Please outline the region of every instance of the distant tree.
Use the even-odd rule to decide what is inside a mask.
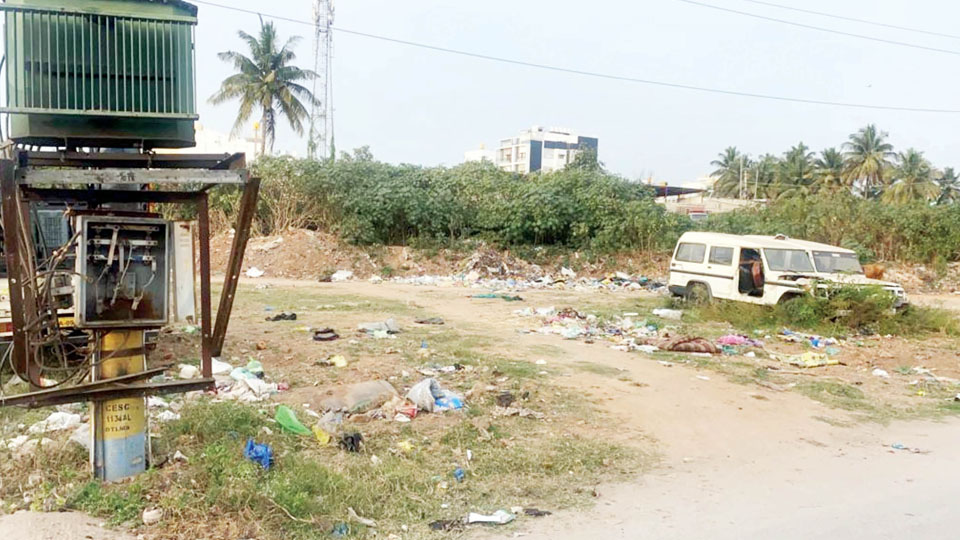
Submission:
[[[845,164],[844,179],[850,187],[858,188],[863,195],[869,197],[875,197],[881,192],[885,185],[886,176],[891,167],[896,156],[892,144],[885,142],[888,136],[887,132],[878,131],[875,125],[870,124],[849,136],[848,142],[844,143],[844,154]]]
[[[740,192],[741,178],[746,178],[747,168],[750,164],[746,156],[738,151],[736,147],[731,146],[718,154],[718,158],[710,163],[716,168],[711,174],[716,180],[714,187],[714,197],[740,198]]]
[[[814,153],[801,141],[785,153],[784,157],[780,164],[780,170],[778,178],[779,190],[778,197],[790,197],[806,195],[813,191],[814,173]]]
[[[778,190],[778,179],[780,164],[780,158],[771,154],[765,154],[755,161],[749,170],[750,174],[748,185],[748,190],[753,198],[764,199],[770,199],[776,197]]]
[[[941,172],[936,181],[940,190],[937,200],[937,204],[952,204],[960,201],[960,175],[957,174],[952,167],[947,167]]]
[[[603,170],[603,164],[598,159],[598,154],[596,149],[588,146],[582,146],[577,152],[573,160],[565,167],[569,169],[586,170]]]
[[[239,99],[239,107],[233,129],[235,135],[241,133],[244,126],[255,112],[260,114],[259,126],[261,139],[260,153],[265,156],[268,142],[272,153],[275,138],[277,114],[284,116],[297,134],[303,135],[303,122],[309,117],[308,106],[319,102],[307,88],[301,84],[316,77],[314,72],[290,65],[296,58],[293,48],[301,38],[295,36],[290,38],[281,47],[274,23],[262,21],[259,36],[255,37],[243,31],[237,33],[251,51],[249,56],[233,51],[220,52],[218,58],[232,64],[237,72],[222,81],[220,89],[209,99],[212,104],[220,104]]]
[[[843,154],[835,148],[831,148],[824,149],[815,162],[815,176],[818,189],[834,191],[844,188],[844,161]]]
[[[914,149],[909,149],[898,154],[897,163],[892,173],[895,180],[882,195],[882,201],[894,204],[904,204],[916,201],[930,201],[936,198],[939,193],[940,189],[934,179],[936,173],[931,165],[921,152]]]

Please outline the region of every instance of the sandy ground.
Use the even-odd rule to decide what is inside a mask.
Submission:
[[[599,535],[610,538],[698,538],[726,539],[757,538],[852,538],[955,537],[957,523],[951,495],[960,481],[960,421],[899,423],[886,427],[870,423],[840,428],[822,421],[825,417],[841,420],[844,414],[794,393],[781,393],[730,383],[713,374],[708,381],[696,377],[696,372],[683,366],[666,367],[600,346],[536,335],[517,336],[508,316],[516,306],[493,300],[471,300],[460,290],[345,284],[336,286],[340,291],[394,298],[415,298],[417,303],[452,321],[470,322],[476,330],[502,339],[519,357],[536,358],[538,345],[549,345],[557,351],[548,361],[570,365],[585,361],[621,369],[644,387],[590,373],[578,373],[560,382],[585,392],[605,410],[623,439],[653,441],[653,447],[662,457],[662,468],[619,485],[599,487],[600,502],[594,510],[566,512],[535,522],[526,521],[520,528],[527,538],[576,539]],[[603,293],[558,293],[526,292],[527,305],[546,305],[559,298],[574,306],[577,299]],[[889,448],[896,442],[928,452],[918,454]]]
[[[610,293],[595,291],[528,291],[525,304],[467,298],[470,289],[343,283],[332,284],[276,279],[244,280],[248,283],[268,283],[286,288],[315,288],[338,295],[356,295],[408,302],[445,319],[465,335],[481,335],[495,340],[494,352],[528,360],[547,359],[546,369],[566,373],[556,381],[597,403],[609,426],[607,435],[661,456],[659,468],[617,484],[595,487],[600,494],[596,508],[583,511],[569,511],[502,529],[473,531],[475,537],[522,534],[527,538],[578,539],[599,534],[609,538],[843,538],[955,537],[960,520],[953,511],[953,497],[960,482],[960,421],[897,423],[887,426],[860,423],[837,427],[849,419],[846,414],[794,393],[732,383],[719,374],[677,365],[670,368],[635,354],[617,352],[601,344],[590,345],[537,334],[517,335],[523,323],[510,314],[517,307],[550,305],[565,306],[606,298]],[[21,514],[0,518],[0,538],[124,538],[99,528],[94,521],[76,514]],[[960,309],[960,297],[914,296],[915,301]],[[620,370],[622,379],[575,368],[585,362]],[[893,442],[920,449],[927,453],[891,450]],[[646,293],[619,293],[609,297],[612,302]]]
[[[83,514],[70,512],[60,513],[46,513],[22,511],[14,514],[0,517],[0,538],[7,540],[129,540],[137,538],[126,533],[110,530],[102,527],[102,522],[89,517]]]

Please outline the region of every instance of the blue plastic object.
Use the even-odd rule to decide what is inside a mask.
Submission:
[[[465,473],[463,469],[459,467],[458,467],[453,471],[453,475],[457,482],[463,482],[463,481],[465,477]]]
[[[265,469],[269,469],[273,462],[273,453],[271,447],[268,445],[255,443],[254,439],[250,438],[247,442],[244,451],[244,456],[252,461],[259,464]]]
[[[435,401],[435,410],[452,410],[450,409],[458,410],[463,408],[464,404],[462,399],[454,395],[450,395],[448,394],[441,398],[437,398]]]

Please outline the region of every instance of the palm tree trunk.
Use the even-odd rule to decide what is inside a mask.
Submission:
[[[265,109],[264,109],[261,116],[260,129],[260,134],[261,138],[260,145],[260,155],[261,157],[265,156],[266,144],[266,122],[267,114]]]

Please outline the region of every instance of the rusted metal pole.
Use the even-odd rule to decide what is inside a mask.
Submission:
[[[199,235],[199,250],[201,282],[201,330],[202,334],[201,351],[202,374],[204,378],[212,378],[211,299],[210,248],[209,206],[207,192],[200,194],[197,204],[197,208]]]
[[[29,358],[28,342],[25,330],[26,322],[26,311],[24,301],[24,284],[22,272],[23,257],[29,257],[31,253],[21,253],[20,230],[20,210],[19,187],[15,177],[15,162],[11,160],[0,160],[0,196],[2,200],[0,207],[2,217],[5,257],[7,268],[13,337],[11,354],[14,369],[18,375],[28,380],[34,388],[38,387],[40,373],[34,373]]]
[[[220,296],[220,300],[212,340],[212,356],[221,356],[225,337],[242,267],[243,257],[250,235],[251,224],[256,211],[260,182],[259,178],[251,178],[245,186],[241,200],[240,207],[230,254],[227,266],[225,280]]]

